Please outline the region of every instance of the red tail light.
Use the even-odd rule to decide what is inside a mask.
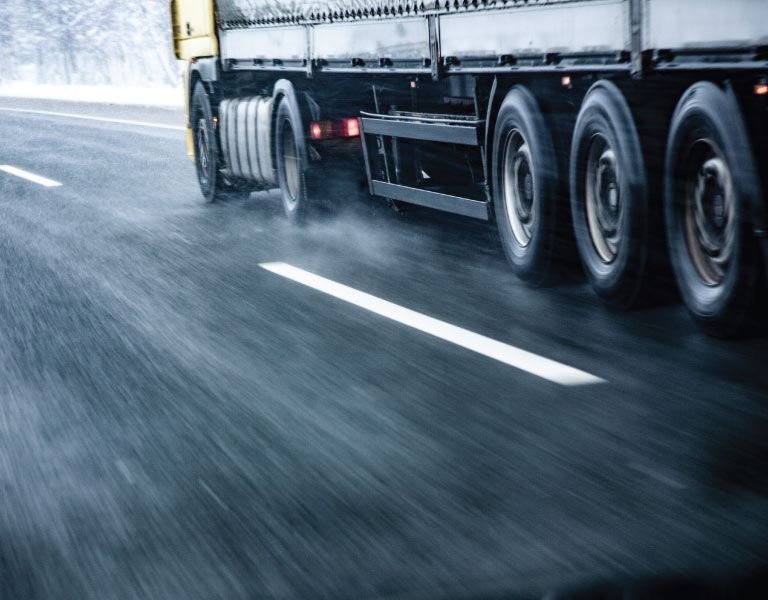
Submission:
[[[346,137],[354,137],[359,136],[360,133],[359,128],[359,124],[357,119],[346,119],[345,121]]]
[[[339,137],[355,137],[360,135],[358,119],[345,119],[336,121],[326,121],[312,122],[310,125],[310,137],[314,140],[318,140]]]

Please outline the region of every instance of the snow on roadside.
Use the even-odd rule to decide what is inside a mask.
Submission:
[[[115,104],[159,106],[170,107],[182,107],[184,102],[182,87],[142,87],[95,85],[66,85],[38,84],[27,82],[10,82],[0,85],[0,97],[7,97],[64,100]]]

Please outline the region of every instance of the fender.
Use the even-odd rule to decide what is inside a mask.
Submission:
[[[763,188],[749,194],[749,210],[748,217],[751,222],[752,233],[762,254],[763,262],[763,276],[768,278],[768,211],[766,207],[768,200],[768,191]],[[757,141],[747,128],[747,138],[749,142],[749,147],[757,178],[758,185],[765,186],[766,177],[761,177],[761,168],[759,153],[755,151]],[[740,102],[731,82],[726,80],[724,87],[725,92],[732,105],[739,107],[742,116],[742,120],[746,125],[753,119],[748,120],[745,108]]]
[[[312,153],[308,154],[307,133],[309,129],[309,124],[312,119],[313,111],[306,94],[297,92],[294,85],[290,80],[284,79],[279,79],[275,84],[273,90],[272,119],[272,131],[275,132],[275,122],[279,103],[284,99],[292,105],[292,109],[298,114],[303,127],[302,135],[296,136],[299,150],[303,156],[305,165],[309,164],[308,158]],[[276,158],[273,153],[273,164],[276,164]],[[274,143],[272,150],[274,154]]]
[[[189,88],[188,92],[191,99],[191,94],[197,80],[201,80],[204,84],[209,94],[214,95],[216,84],[219,80],[221,67],[219,57],[207,57],[203,58],[193,59],[189,64]]]
[[[764,189],[758,189],[749,194],[750,203],[748,217],[752,220],[753,232],[757,238],[763,240],[764,247],[768,249],[765,240],[768,236],[768,215],[765,204],[766,196]],[[741,119],[746,129],[745,133],[749,143],[749,153],[757,178],[758,185],[762,185],[765,178],[761,178],[759,156],[755,149],[754,135],[750,132],[748,116],[737,95],[731,82],[726,80],[723,87],[731,105],[739,108]]]
[[[485,164],[485,180],[487,183],[490,201],[493,202],[492,176],[493,170],[492,160],[493,146],[495,128],[499,107],[505,95],[504,91],[500,89],[498,77],[494,77],[489,96],[486,117],[484,147],[486,159]]]
[[[192,129],[190,121],[190,113],[192,97],[196,83],[201,80],[209,96],[213,96],[215,92],[214,84],[218,81],[219,77],[220,63],[218,57],[209,57],[205,58],[193,59],[188,61],[184,74],[185,105],[186,139],[186,145],[188,157],[194,164],[195,160]],[[216,110],[216,104],[212,103],[214,111]]]

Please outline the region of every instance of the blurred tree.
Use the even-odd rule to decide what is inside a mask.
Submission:
[[[134,85],[178,85],[179,71],[172,53],[170,40],[169,3],[165,0],[137,0],[127,3],[110,0],[65,0],[55,3],[44,0],[0,0],[0,81],[34,78],[38,83],[64,83]]]
[[[14,59],[14,55],[12,46],[14,39],[12,33],[15,22],[15,17],[13,9],[15,0],[8,0],[0,3],[0,38],[0,82],[7,80],[13,80],[18,78],[18,73]]]

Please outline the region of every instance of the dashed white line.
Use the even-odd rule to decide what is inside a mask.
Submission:
[[[4,111],[44,115],[87,120],[106,122],[156,128],[185,131],[186,127],[183,126],[171,125],[131,120],[117,119],[110,118],[89,116],[76,114],[40,110],[0,107],[0,111]]]
[[[61,183],[33,173],[8,165],[0,165],[0,170],[16,176],[33,182],[46,187],[57,187],[62,185]]]
[[[604,379],[586,372],[434,318],[360,291],[285,263],[275,262],[259,264],[264,269],[377,314],[441,339],[447,341],[560,385],[571,386],[605,383]]]

